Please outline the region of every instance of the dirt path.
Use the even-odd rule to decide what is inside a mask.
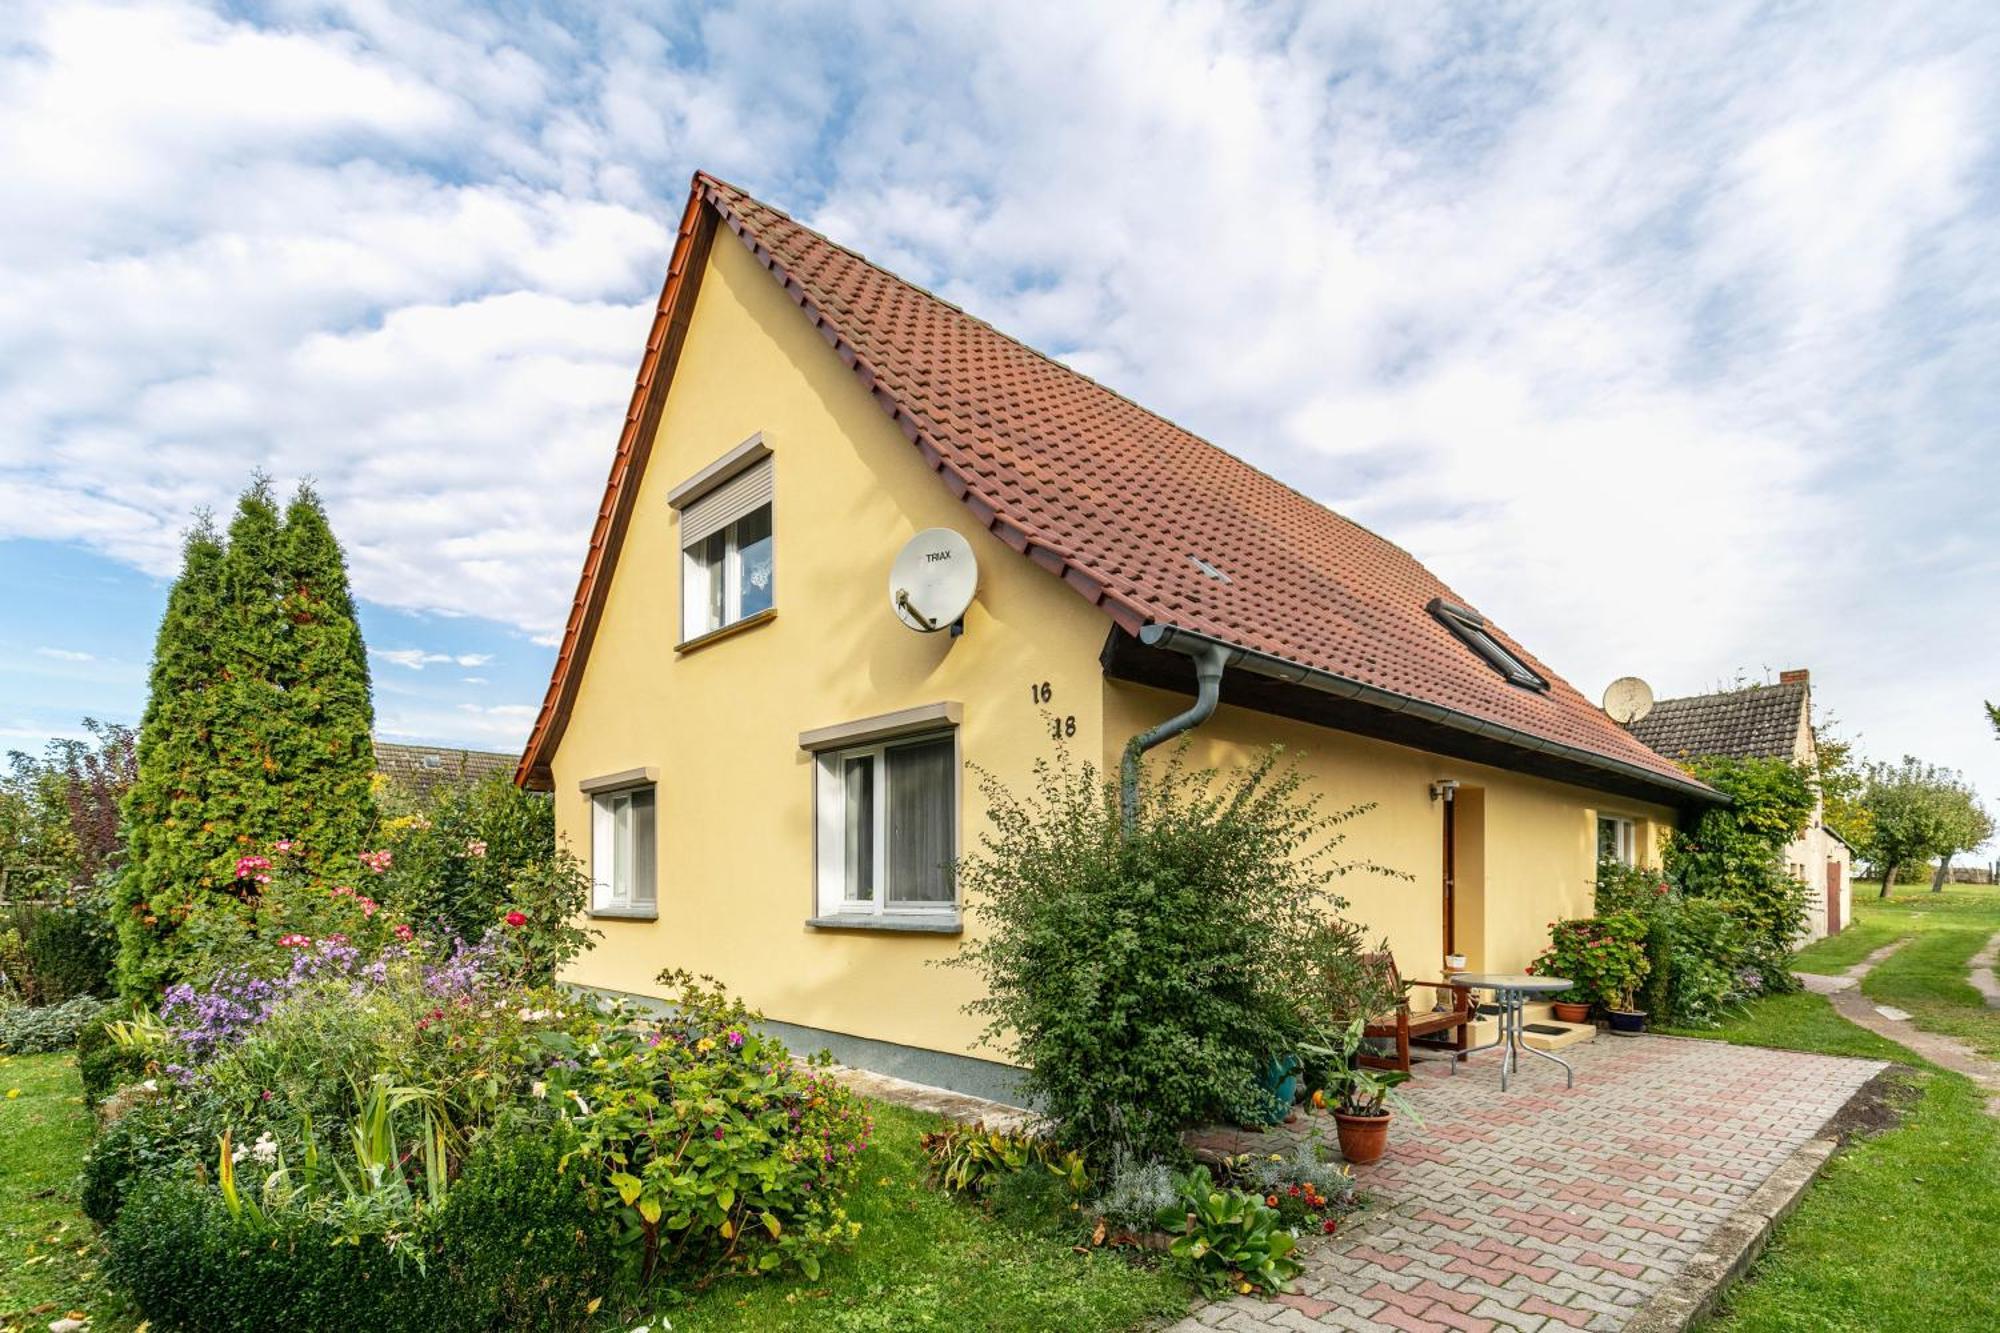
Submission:
[[[1987,1007],[2000,1009],[2000,978],[1996,978],[1995,967],[2000,961],[2000,932],[1996,932],[1987,942],[1983,949],[1970,960],[1969,981],[1981,994]]]
[[[1833,1008],[1849,1021],[1902,1045],[1935,1064],[1970,1078],[1987,1092],[1987,1113],[2000,1118],[2000,1065],[1955,1038],[1919,1030],[1903,1011],[1875,1003],[1861,993],[1858,984],[1874,967],[1910,941],[1907,937],[1875,951],[1838,978],[1817,978],[1824,986],[1807,985],[1819,993],[1828,994]],[[2000,948],[2000,934],[1996,934],[1973,964],[1983,966],[1991,982],[1995,951]],[[1993,992],[1980,985],[1976,965],[1973,984],[1981,989],[1989,1005],[1994,1004]]]
[[[1863,977],[1876,966],[1910,942],[1910,937],[1906,936],[1871,952],[1863,961],[1848,967],[1842,974],[1828,975],[1801,973],[1794,974],[1809,992],[1831,996],[1855,988]]]

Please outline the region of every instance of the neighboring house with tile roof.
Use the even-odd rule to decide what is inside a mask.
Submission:
[[[1628,727],[1633,736],[1668,758],[1684,763],[1708,757],[1787,758],[1811,770],[1817,767],[1816,739],[1813,731],[1810,674],[1806,669],[1783,670],[1776,684],[1759,683],[1707,694],[1658,700],[1650,713]],[[1809,886],[1807,938],[1816,939],[1841,930],[1851,921],[1852,848],[1825,824],[1822,804],[1816,805],[1809,828],[1787,848],[1786,861],[1793,874]]]
[[[518,762],[518,756],[508,753],[384,742],[377,739],[374,745],[376,770],[413,799],[423,799],[440,783],[470,786],[497,775],[511,773]]]
[[[1348,877],[1351,914],[1390,940],[1408,976],[1435,975],[1448,949],[1485,968],[1518,969],[1541,948],[1549,919],[1589,912],[1600,819],[1622,820],[1630,856],[1652,861],[1661,831],[1720,797],[1615,724],[1543,662],[1393,543],[718,180],[695,176],[546,696],[516,778],[555,793],[559,834],[591,860],[601,941],[567,975],[603,989],[650,996],[663,966],[706,971],[840,1058],[953,1086],[998,1088],[1007,1071],[981,1061],[973,974],[931,967],[969,930],[947,863],[976,844],[985,811],[968,765],[1020,791],[1059,750],[1113,773],[1128,740],[1216,690],[1220,705],[1189,734],[1197,762],[1229,764],[1281,741],[1329,803],[1375,805],[1348,828],[1347,852],[1410,873],[1412,881]],[[890,563],[912,535],[943,527],[960,534],[978,563],[977,594],[954,632],[913,633],[891,612]]]

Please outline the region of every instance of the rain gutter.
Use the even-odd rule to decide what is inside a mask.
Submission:
[[[1680,778],[1438,705],[1368,685],[1292,661],[1229,644],[1196,631],[1156,623],[1143,626],[1137,635],[1142,644],[1195,657],[1199,679],[1206,661],[1213,661],[1214,682],[1218,689],[1223,669],[1231,667],[1393,713],[1403,714],[1518,749],[1535,752],[1673,792],[1687,799],[1711,805],[1729,804],[1726,796],[1691,778]],[[1126,747],[1121,798],[1133,793],[1125,807],[1129,821],[1135,807],[1138,755],[1146,748],[1201,723],[1215,710],[1212,697],[1205,708],[1200,694],[1193,709],[1133,739]]]

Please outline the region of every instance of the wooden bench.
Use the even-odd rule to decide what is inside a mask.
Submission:
[[[1385,971],[1393,987],[1405,996],[1393,1014],[1367,1023],[1364,1036],[1394,1040],[1395,1055],[1364,1053],[1358,1058],[1365,1066],[1411,1072],[1412,1039],[1435,1039],[1446,1033],[1439,1045],[1450,1052],[1449,1071],[1454,1074],[1470,1043],[1471,1026],[1478,1016],[1471,989],[1443,982],[1405,981],[1400,977],[1393,955],[1381,953],[1368,955],[1369,962]],[[1412,1013],[1407,992],[1412,987],[1426,989],[1449,997],[1449,1008]]]

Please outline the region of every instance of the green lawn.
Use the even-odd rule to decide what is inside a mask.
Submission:
[[[795,1328],[860,1333],[865,1330],[1118,1330],[1151,1316],[1183,1313],[1189,1306],[1189,1288],[1180,1279],[1103,1250],[1074,1253],[1075,1235],[992,1217],[925,1184],[917,1137],[937,1123],[934,1117],[876,1104],[877,1135],[862,1185],[850,1201],[850,1212],[865,1228],[855,1250],[830,1262],[820,1282],[758,1280],[725,1282],[685,1304],[667,1309],[676,1333]]]
[[[130,1326],[118,1313],[122,1306],[99,1279],[102,1254],[91,1227],[78,1210],[74,1185],[80,1159],[90,1139],[90,1116],[84,1107],[74,1059],[68,1053],[31,1056],[0,1056],[0,1202],[0,1333],[45,1329],[49,1322],[75,1310],[90,1315],[98,1333]]]
[[[1843,1020],[1823,997],[1807,994],[1762,999],[1719,1031],[1697,1034],[1731,1042],[1898,1060],[1912,1068],[1895,1085],[1906,1116],[1895,1128],[1856,1140],[1832,1161],[1745,1282],[1730,1293],[1726,1309],[1703,1327],[1737,1333],[1819,1330],[1859,1333],[2000,1328],[2000,1120],[1984,1114],[1982,1093],[1968,1080],[1927,1065],[1905,1049]],[[2000,923],[2000,891],[1958,885],[1935,897],[1920,889],[1879,904],[1856,887],[1859,948],[1841,937],[1810,949],[1815,971],[1836,971],[1883,943],[1908,934],[1913,941],[1878,967],[1863,986],[1870,997],[1911,1010],[1926,1029],[1963,1032],[1984,1045],[2000,1016],[1983,1008],[1963,980],[1965,959]]]
[[[1179,1278],[1104,1250],[1075,1253],[1070,1227],[993,1216],[926,1185],[918,1137],[936,1124],[935,1118],[880,1104],[872,1106],[878,1132],[848,1209],[865,1230],[853,1250],[830,1260],[817,1283],[798,1279],[730,1280],[661,1305],[677,1333],[792,1328],[858,1333],[863,1330],[1117,1330],[1155,1316],[1178,1315],[1190,1305],[1189,1286]],[[74,1309],[92,1316],[92,1333],[121,1333],[135,1318],[99,1278],[101,1249],[77,1207],[73,1184],[91,1130],[72,1056],[0,1057],[0,1092],[19,1087],[19,1098],[0,1100],[0,1333],[27,1333]]]

